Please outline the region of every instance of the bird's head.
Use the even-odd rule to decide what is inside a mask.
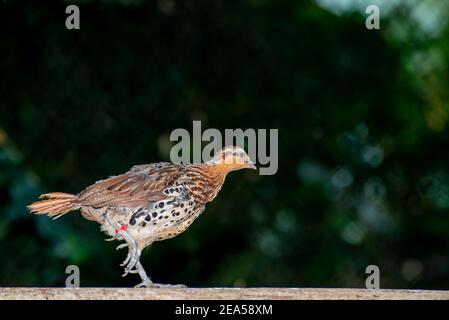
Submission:
[[[216,153],[213,158],[209,162],[209,163],[223,168],[227,171],[233,171],[248,168],[253,169],[257,169],[254,162],[253,162],[245,151],[242,147],[230,146],[231,147],[226,147]]]

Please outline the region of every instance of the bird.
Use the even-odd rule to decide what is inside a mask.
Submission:
[[[43,194],[38,198],[43,199],[26,206],[32,214],[45,215],[55,219],[71,211],[79,210],[83,218],[100,223],[100,229],[110,237],[107,241],[119,240],[123,242],[116,249],[128,248],[128,255],[121,265],[125,268],[123,276],[130,274],[139,274],[142,281],[134,287],[185,287],[185,285],[153,283],[140,262],[141,252],[153,243],[172,238],[184,232],[204,211],[206,204],[214,200],[224,183],[228,173],[242,169],[258,169],[243,148],[236,146],[227,146],[216,152],[210,160],[201,163],[175,164],[168,162],[135,165],[125,173],[100,180],[76,194],[57,192]]]

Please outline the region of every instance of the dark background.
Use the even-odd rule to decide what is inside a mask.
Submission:
[[[41,193],[55,191],[76,193],[99,179],[124,172],[133,165],[169,160],[169,133],[176,128],[192,129],[192,120],[202,120],[204,128],[279,128],[279,171],[274,176],[261,176],[249,170],[230,174],[219,196],[183,235],[154,245],[143,254],[143,262],[154,281],[199,286],[281,286],[364,287],[366,266],[373,264],[380,266],[382,288],[449,288],[449,173],[448,169],[449,45],[448,2],[444,1],[294,1],[262,0],[231,1],[127,0],[93,1],[4,1],[0,2],[0,286],[64,286],[66,265],[77,264],[81,269],[81,286],[130,286],[139,282],[136,275],[120,278],[125,251],[115,252],[115,243],[105,242],[98,225],[73,212],[55,221],[42,216],[31,216],[25,207]],[[78,3],[81,11],[81,30],[65,29],[65,6]],[[366,30],[365,6],[378,3],[381,14],[381,30]]]

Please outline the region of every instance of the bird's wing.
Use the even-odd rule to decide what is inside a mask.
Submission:
[[[99,181],[78,194],[80,203],[84,206],[88,206],[97,208],[107,206],[116,207],[114,206],[125,207],[137,207],[160,200],[166,197],[163,192],[166,187],[172,185],[180,174],[180,166],[175,165],[162,162],[164,163],[158,163],[146,165],[139,165],[132,167],[129,171],[122,175],[114,176],[104,180]]]

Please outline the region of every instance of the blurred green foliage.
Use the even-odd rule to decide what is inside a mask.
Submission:
[[[129,286],[137,283],[137,276],[120,277],[124,252],[115,252],[115,244],[105,243],[97,225],[71,213],[54,222],[46,217],[29,215],[25,207],[44,191],[77,192],[97,180],[126,171],[131,165],[169,160],[169,133],[176,128],[191,128],[193,120],[202,120],[205,128],[279,128],[279,172],[273,176],[258,176],[252,172],[231,173],[221,193],[187,232],[175,238],[153,245],[143,256],[143,262],[152,278],[160,282],[185,283],[191,286],[289,286],[364,287],[366,265],[377,264],[381,271],[381,288],[449,288],[449,144],[448,136],[449,80],[447,74],[449,59],[449,28],[446,1],[288,1],[265,0],[227,1],[129,0],[85,1],[1,1],[0,6],[0,247],[0,286],[64,286],[66,265],[75,264],[81,267],[81,286]],[[70,31],[65,28],[65,5],[78,3],[81,10],[81,31]],[[365,29],[365,6],[378,3],[382,15],[380,31]]]

